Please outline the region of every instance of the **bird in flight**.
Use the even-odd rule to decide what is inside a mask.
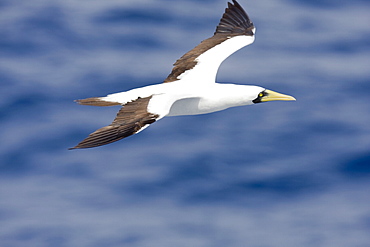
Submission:
[[[94,97],[75,101],[81,105],[104,106],[113,106],[118,105],[122,106],[113,122],[109,125],[101,128],[92,133],[72,149],[91,148],[108,144],[140,132],[151,124],[166,116],[195,115],[214,112],[237,106],[256,104],[262,102],[281,100],[289,101],[295,99],[294,97],[275,92],[259,86],[215,83],[218,68],[225,59],[238,50],[254,42],[256,29],[245,11],[236,0],[232,0],[232,4],[229,2],[213,36],[203,41],[197,46],[185,54],[175,62],[172,71],[163,83],[137,88],[124,92],[110,94],[104,97]]]

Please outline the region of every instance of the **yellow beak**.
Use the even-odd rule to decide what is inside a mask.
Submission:
[[[261,102],[276,101],[295,101],[296,99],[292,96],[286,95],[269,90],[266,89],[265,92],[268,94],[261,98]]]

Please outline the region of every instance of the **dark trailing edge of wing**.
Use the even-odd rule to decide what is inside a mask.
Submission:
[[[132,135],[138,132],[142,128],[149,124],[154,123],[159,116],[148,112],[147,109],[148,104],[152,96],[144,98],[139,98],[136,100],[128,103],[123,106],[118,113],[114,121],[109,125],[101,128],[92,133],[86,138],[82,141],[76,146],[70,149],[90,148],[105,145],[119,140]]]
[[[220,44],[229,38],[235,36],[243,35],[252,36],[254,35],[253,30],[254,26],[246,13],[237,1],[233,0],[233,4],[229,2],[224,14],[219,23],[213,36],[203,41],[196,47],[185,54],[179,59],[174,63],[174,67],[169,75],[164,81],[164,83],[171,82],[178,80],[178,77],[186,71],[192,69],[197,65],[197,61],[195,59],[205,52],[217,45]]]

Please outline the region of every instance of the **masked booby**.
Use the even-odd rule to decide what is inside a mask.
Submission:
[[[278,93],[259,86],[215,83],[218,68],[226,58],[241,48],[254,42],[256,29],[246,13],[236,0],[232,0],[232,4],[229,2],[213,36],[203,41],[197,46],[185,54],[175,62],[172,71],[163,83],[138,88],[123,92],[111,94],[104,97],[98,97],[76,100],[80,105],[106,106],[123,105],[112,123],[95,131],[77,145],[70,149],[91,148],[111,143],[140,132],[151,124],[166,116],[194,115],[214,112],[237,106],[250,105],[262,102],[281,100],[295,100],[294,97]]]

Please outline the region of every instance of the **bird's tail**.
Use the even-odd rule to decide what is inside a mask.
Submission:
[[[102,99],[104,98],[100,97],[91,97],[93,98],[89,98],[76,100],[74,101],[78,103],[79,104],[84,105],[101,106],[110,106],[121,105],[121,103],[117,102],[107,101]]]
[[[158,114],[154,114],[147,111],[148,106],[150,99],[153,97],[151,96],[144,98],[139,98],[135,100],[124,105],[117,114],[115,120],[109,125],[101,128],[92,133],[86,138],[82,141],[76,146],[70,149],[90,148],[105,145],[119,140],[137,133],[141,131],[157,120],[161,118]],[[97,105],[95,102],[93,105]]]

